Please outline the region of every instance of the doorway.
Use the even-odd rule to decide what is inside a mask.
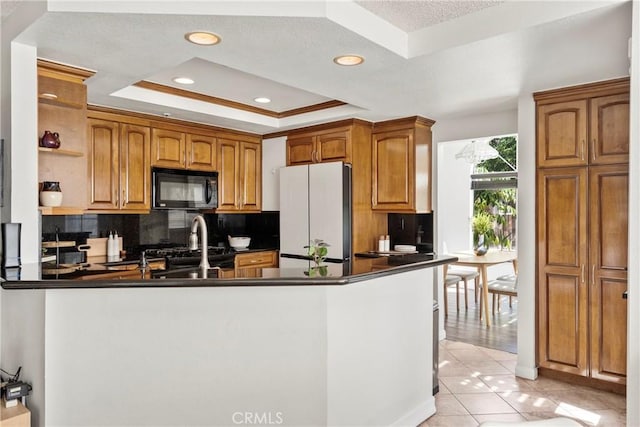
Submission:
[[[517,250],[516,230],[517,204],[517,135],[506,135],[496,137],[446,142],[438,145],[438,205],[439,237],[444,252],[460,256],[471,255],[479,237],[473,227],[479,216],[487,225],[484,231],[484,238],[491,251]],[[497,297],[494,313],[491,309],[493,299],[489,299],[492,327],[488,329],[480,319],[480,301],[474,280],[469,280],[466,284],[467,299],[464,294],[464,282],[449,286],[439,285],[439,292],[447,291],[447,305],[443,325],[447,339],[510,352],[517,353],[517,298]],[[513,268],[509,263],[488,267],[488,282],[503,276],[513,276]]]

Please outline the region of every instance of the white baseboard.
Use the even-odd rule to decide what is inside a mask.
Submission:
[[[435,400],[434,396],[430,396],[427,400],[420,405],[392,424],[392,426],[407,426],[414,427],[419,425],[428,418],[436,413]]]
[[[517,365],[515,369],[515,376],[531,380],[535,380],[536,379],[538,375],[538,371],[536,367],[523,366]]]

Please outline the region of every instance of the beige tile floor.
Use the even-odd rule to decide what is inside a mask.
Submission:
[[[445,340],[440,343],[439,354],[440,365],[439,380],[440,391],[436,396],[436,405],[437,413],[422,423],[419,427],[452,426],[460,427],[475,426],[484,421],[519,421],[552,418],[562,416],[572,418],[586,426],[625,426],[626,412],[626,400],[624,396],[585,387],[577,386],[547,378],[539,378],[534,381],[517,378],[514,374],[517,356],[511,353],[480,347],[465,343]]]

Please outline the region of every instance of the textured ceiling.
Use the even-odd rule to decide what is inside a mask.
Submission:
[[[451,0],[357,0],[358,4],[389,22],[403,31],[410,32],[460,17],[502,3],[504,0],[485,0],[481,1]]]
[[[3,20],[7,17],[17,8],[21,1],[25,1],[23,0],[0,0],[0,15],[2,20]]]

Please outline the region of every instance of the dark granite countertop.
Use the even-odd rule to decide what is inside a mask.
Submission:
[[[118,279],[79,280],[70,278],[42,279],[35,267],[3,272],[2,289],[61,289],[154,287],[205,287],[228,286],[275,286],[344,285],[414,270],[439,266],[457,261],[457,257],[426,254],[412,254],[399,256],[374,258],[357,258],[341,264],[328,264],[318,269],[311,268],[256,268],[233,270],[235,269],[211,269],[204,274],[208,277],[203,277],[203,272],[196,268],[152,272],[151,276],[148,270],[139,277],[129,277]]]

